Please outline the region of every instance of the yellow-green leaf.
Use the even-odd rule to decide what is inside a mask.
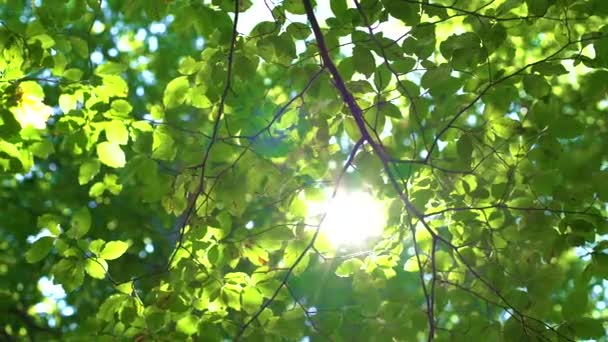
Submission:
[[[64,113],[68,113],[69,111],[77,108],[77,97],[72,94],[60,94],[58,102],[59,102],[59,106],[62,112]]]
[[[87,259],[85,265],[85,270],[87,274],[93,278],[100,279],[104,279],[108,268],[107,262],[105,260],[98,258],[92,259]]]
[[[106,243],[101,251],[99,256],[103,259],[108,260],[113,260],[118,258],[125,253],[129,246],[128,244],[122,241],[111,241]]]
[[[95,159],[89,159],[82,163],[79,168],[79,184],[82,185],[90,182],[99,171],[100,167],[100,162]]]
[[[177,321],[176,328],[177,331],[187,335],[191,335],[195,334],[198,330],[198,320],[196,316],[189,314],[188,314]]]
[[[163,98],[163,103],[166,108],[170,109],[176,107],[180,105],[185,101],[189,88],[189,82],[187,76],[182,76],[176,78],[169,82],[165,90]]]
[[[98,66],[95,72],[98,75],[118,75],[124,71],[125,69],[126,71],[126,66],[118,63],[112,62],[108,62],[104,64],[99,66]]]
[[[336,275],[340,277],[346,277],[350,276],[355,273],[362,268],[363,264],[363,262],[359,259],[355,258],[344,261],[336,270]]]
[[[103,142],[97,145],[97,154],[100,161],[110,167],[116,168],[125,166],[126,161],[125,154],[117,143],[107,142]]]
[[[119,120],[115,120],[108,122],[105,126],[106,138],[111,142],[118,144],[123,145],[127,143],[129,138],[129,134],[127,129],[123,122]]]
[[[169,134],[158,129],[154,131],[153,138],[153,142],[152,151],[153,149],[152,157],[157,159],[166,160],[170,160],[174,157],[176,152],[173,138]]]
[[[128,281],[128,282],[121,283],[116,285],[115,288],[118,292],[125,294],[131,294],[133,291],[133,283],[132,281]]]

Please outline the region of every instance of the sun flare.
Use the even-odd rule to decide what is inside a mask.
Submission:
[[[369,238],[376,237],[381,235],[385,224],[386,218],[385,210],[382,202],[374,198],[372,195],[362,191],[339,191],[332,200],[331,193],[327,196],[327,201],[309,203],[309,209],[311,213],[319,215],[326,213],[325,218],[321,225],[321,232],[330,242],[334,247],[343,246],[352,246],[363,242]]]

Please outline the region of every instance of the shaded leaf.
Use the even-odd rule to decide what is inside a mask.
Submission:
[[[35,241],[25,254],[25,257],[28,263],[35,263],[45,258],[52,249],[55,241],[55,238],[47,236],[42,237]]]
[[[71,228],[67,231],[67,235],[73,238],[77,239],[83,237],[89,230],[91,228],[92,220],[90,213],[87,207],[82,207],[75,211],[72,217],[71,222]]]

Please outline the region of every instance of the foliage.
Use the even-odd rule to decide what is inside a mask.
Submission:
[[[608,2],[601,0],[413,0],[299,1],[77,0],[0,1],[0,339],[99,341],[260,340],[410,341],[567,341],[605,338],[608,265],[606,206],[608,199]],[[320,228],[324,216],[310,216],[311,201],[319,201],[325,188],[365,188],[386,205],[387,215],[382,236],[355,246],[332,247]],[[48,278],[66,290],[63,299],[48,293]],[[270,11],[273,20],[264,20],[254,11]],[[249,33],[242,24],[257,21]]]

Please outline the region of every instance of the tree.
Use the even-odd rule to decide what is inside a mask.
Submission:
[[[601,0],[525,0],[485,1],[410,0],[260,1],[112,0],[0,1],[0,204],[0,336],[3,340],[196,341],[236,340],[427,341],[543,341],[606,340],[608,257],[607,233],[608,166],[608,3]],[[382,209],[381,233],[360,242],[337,244],[329,237],[333,225],[347,225],[335,235],[353,237],[361,217],[371,216],[374,203]],[[355,219],[335,218],[325,201],[340,192],[353,200],[345,210]],[[371,194],[376,202],[366,202],[360,194]]]

